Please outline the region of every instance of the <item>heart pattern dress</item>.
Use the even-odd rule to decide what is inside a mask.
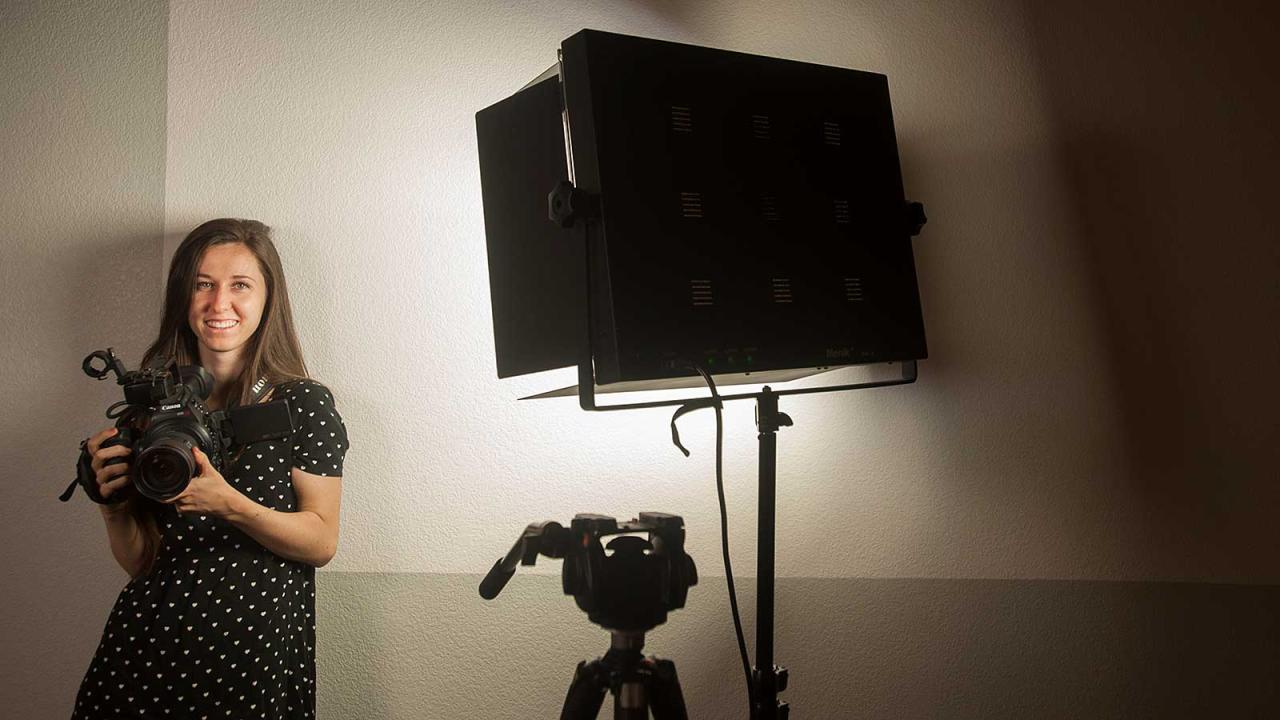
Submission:
[[[155,505],[162,538],[151,572],[130,581],[121,591],[110,614],[99,645],[77,695],[73,718],[315,718],[315,567],[279,557],[230,524],[210,516],[178,515],[170,505]],[[319,476],[340,477],[349,440],[329,389],[312,379],[280,384],[271,395],[288,399],[295,429],[291,438],[254,443],[233,449],[222,476],[233,486],[256,502],[281,512],[296,512],[298,505],[291,478],[291,467]]]

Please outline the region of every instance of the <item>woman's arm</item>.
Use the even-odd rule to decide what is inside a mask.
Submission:
[[[117,563],[133,578],[147,574],[158,550],[159,535],[155,528],[141,521],[133,507],[134,499],[119,503],[99,506],[105,522],[111,552]],[[109,498],[130,482],[128,457],[132,452],[129,447],[121,445],[102,447],[104,442],[118,433],[115,427],[101,431],[88,439],[86,449],[92,458],[91,467],[94,471],[99,493],[105,499]]]
[[[111,552],[117,563],[134,579],[148,572],[157,552],[159,539],[158,533],[140,521],[131,508],[131,501],[116,505],[101,505],[100,509],[105,521]]]
[[[280,512],[257,503],[228,484],[198,448],[194,452],[201,473],[193,478],[185,491],[170,501],[182,513],[209,514],[222,517],[278,556],[319,567],[328,563],[337,551],[341,489],[341,477],[315,475],[295,468],[291,468],[291,476],[298,502],[298,510],[294,512]]]
[[[226,519],[272,552],[282,557],[321,567],[328,563],[336,553],[338,538],[341,489],[341,477],[318,476],[292,467],[291,474],[299,509],[295,512],[279,512],[255,502],[241,493],[231,501],[231,510]]]

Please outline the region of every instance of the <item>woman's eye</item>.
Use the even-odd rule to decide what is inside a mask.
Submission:
[[[207,281],[198,281],[196,284],[196,288],[200,290],[207,290],[212,288],[212,283]]]
[[[247,290],[251,287],[246,283],[242,281],[238,281],[232,285],[233,287],[239,290]]]

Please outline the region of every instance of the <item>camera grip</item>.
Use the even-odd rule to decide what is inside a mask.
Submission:
[[[99,505],[114,505],[126,501],[127,493],[114,493],[111,497],[105,498],[100,494],[95,472],[92,467],[92,457],[88,451],[87,441],[81,441],[80,454],[76,464],[76,477],[59,498],[64,502],[70,499],[76,485],[80,485],[91,500]],[[129,428],[121,427],[116,435],[103,442],[101,447],[133,444],[134,434]],[[111,458],[103,466],[127,462],[126,458]]]

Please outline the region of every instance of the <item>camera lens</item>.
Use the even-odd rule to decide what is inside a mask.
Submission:
[[[141,452],[136,462],[136,473],[134,483],[139,493],[154,500],[165,501],[183,492],[196,472],[197,466],[189,443],[177,437],[165,437],[159,439]]]

